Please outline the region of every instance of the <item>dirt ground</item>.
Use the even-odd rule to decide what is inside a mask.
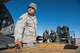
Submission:
[[[34,48],[22,48],[22,51],[18,52],[15,51],[15,49],[11,49],[1,50],[0,53],[80,53],[80,45],[78,49],[63,49],[64,45],[65,44],[61,44],[55,43],[56,44],[52,43],[47,43],[45,44],[40,44],[38,45]]]

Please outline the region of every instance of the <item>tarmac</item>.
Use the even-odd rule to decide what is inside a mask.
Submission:
[[[66,44],[58,43],[44,43],[40,44],[37,44],[36,47],[32,48],[28,48],[26,47],[22,48],[22,51],[16,52],[15,49],[15,48],[10,49],[0,50],[0,53],[76,53],[80,53],[80,46],[76,49],[63,49],[65,45]]]

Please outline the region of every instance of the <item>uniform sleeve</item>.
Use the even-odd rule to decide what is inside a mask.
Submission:
[[[15,34],[18,39],[22,39],[21,38],[23,34],[24,28],[26,25],[27,20],[26,19],[26,15],[22,14],[24,15],[20,16],[20,19],[17,21],[14,32],[14,36]],[[18,37],[19,37],[20,38],[18,38]]]

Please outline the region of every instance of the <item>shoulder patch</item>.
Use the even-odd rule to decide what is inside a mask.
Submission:
[[[20,20],[24,19],[22,18],[18,19]]]

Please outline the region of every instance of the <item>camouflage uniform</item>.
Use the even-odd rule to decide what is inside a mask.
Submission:
[[[33,43],[31,44],[36,43],[36,31],[37,21],[35,16],[31,16],[27,13],[26,13],[24,14],[23,14],[17,22],[17,24],[16,24],[14,33],[15,37],[15,41],[16,43],[17,39],[22,42],[28,44],[26,45]]]

